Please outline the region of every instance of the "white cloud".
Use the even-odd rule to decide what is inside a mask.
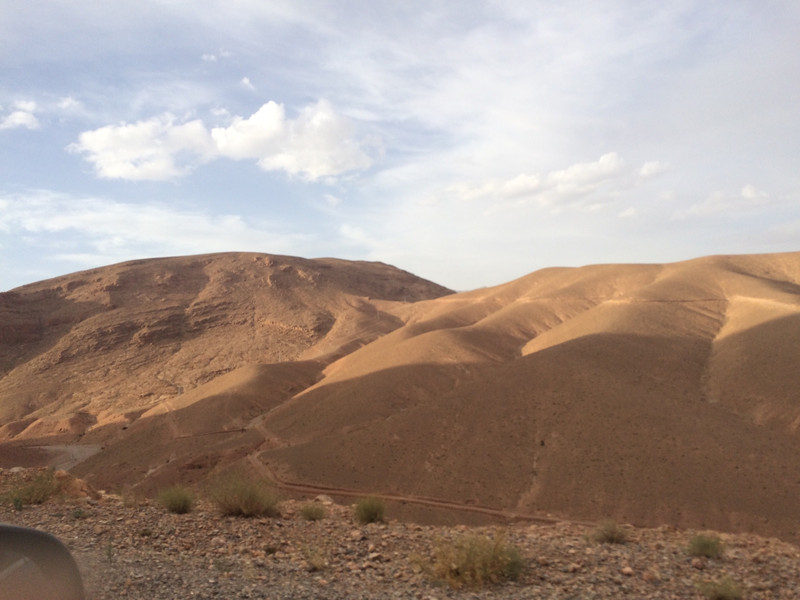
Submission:
[[[566,206],[580,206],[587,210],[596,210],[604,205],[619,191],[633,187],[640,181],[651,175],[655,165],[662,163],[651,162],[636,170],[628,168],[625,162],[616,152],[603,154],[597,161],[577,163],[566,168],[543,174],[521,174],[505,180],[491,180],[480,183],[459,183],[446,188],[445,195],[465,201],[483,201],[496,204],[527,204],[532,203],[557,210]],[[603,196],[597,197],[601,191]]]
[[[216,158],[253,159],[265,171],[281,171],[310,180],[336,176],[346,172],[370,167],[372,160],[355,137],[354,125],[348,119],[335,113],[328,102],[323,100],[304,108],[296,119],[287,118],[283,105],[270,101],[248,118],[235,116],[228,126],[209,129],[199,119],[180,124],[173,115],[168,114],[131,124],[111,125],[82,133],[77,142],[69,146],[69,150],[81,154],[93,165],[98,176],[111,179],[146,180],[166,180],[184,176],[199,164]],[[226,114],[218,109],[213,114],[220,116]]]
[[[259,166],[266,170],[282,170],[293,175],[299,174],[310,180],[333,176],[350,171],[366,169],[372,164],[372,160],[362,147],[362,142],[355,139],[353,125],[349,120],[335,113],[328,102],[320,101],[315,105],[304,108],[297,119],[284,121],[283,135],[276,152],[264,154],[258,161]]]
[[[248,77],[243,77],[241,81],[242,85],[247,89],[253,91],[255,90],[255,86],[252,83]]]
[[[276,224],[253,224],[236,214],[212,215],[198,210],[180,209],[158,203],[138,204],[119,202],[93,197],[77,197],[45,190],[0,196],[0,230],[13,235],[22,236],[40,248],[51,247],[52,257],[68,260],[80,255],[91,258],[95,265],[142,256],[156,256],[237,250],[252,251],[288,252],[306,239],[305,235],[288,233]],[[72,234],[79,234],[81,241],[76,247],[66,241]]]
[[[743,199],[759,202],[769,197],[767,193],[757,189],[754,185],[748,184],[743,187],[741,191],[741,195]]]
[[[41,126],[34,113],[37,109],[36,103],[32,101],[16,101],[14,105],[15,110],[0,120],[0,130],[13,129],[18,128],[37,129]]]
[[[276,152],[281,140],[285,135],[285,126],[286,118],[284,108],[281,104],[270,101],[262,106],[258,111],[246,119],[236,115],[229,126],[211,129],[211,137],[220,156],[236,159],[257,159],[267,154]]]
[[[82,103],[70,96],[62,98],[57,104],[58,108],[63,111],[70,112],[78,112],[83,110]]]
[[[749,184],[744,186],[738,194],[721,191],[717,191],[711,194],[703,201],[692,205],[685,209],[676,210],[673,215],[673,219],[684,219],[694,217],[731,216],[739,216],[750,213],[763,207],[770,203],[769,194]]]
[[[669,169],[669,165],[665,163],[658,161],[651,161],[646,163],[641,167],[640,172],[641,177],[653,177],[661,174],[665,172]]]
[[[615,152],[602,155],[597,161],[589,163],[578,163],[563,170],[552,172],[546,178],[547,187],[553,190],[557,197],[584,195],[596,189],[605,182],[615,178],[621,173],[625,163]]]
[[[189,172],[193,165],[209,156],[212,146],[207,130],[199,120],[176,125],[174,116],[169,114],[132,124],[113,125],[82,133],[78,142],[70,145],[69,150],[81,154],[94,165],[97,175],[103,178],[137,180],[166,180],[182,176]],[[188,155],[190,160],[181,160]]]

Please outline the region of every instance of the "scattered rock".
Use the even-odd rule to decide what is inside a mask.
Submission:
[[[434,544],[469,534],[493,535],[495,528],[437,527],[389,522],[376,529],[355,527],[350,507],[330,504],[324,522],[307,522],[299,514],[300,501],[285,500],[282,514],[293,516],[276,519],[241,519],[220,517],[212,506],[200,502],[194,512],[174,516],[152,501],[130,507],[120,498],[109,494],[78,519],[69,501],[55,501],[17,511],[7,505],[0,505],[0,521],[46,529],[67,543],[80,566],[92,599],[168,600],[178,597],[211,598],[271,598],[275,600],[361,598],[381,600],[412,598],[495,600],[506,598],[591,598],[598,600],[625,598],[696,599],[698,579],[717,580],[729,575],[748,592],[748,600],[800,598],[800,550],[789,543],[747,535],[727,535],[725,561],[686,559],[690,531],[633,529],[628,546],[596,545],[587,539],[593,527],[572,523],[501,528],[529,565],[518,581],[475,591],[454,591],[426,578],[424,565],[431,560]]]

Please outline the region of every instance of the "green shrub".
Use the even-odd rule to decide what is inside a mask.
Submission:
[[[499,533],[492,538],[478,535],[467,535],[453,541],[440,541],[435,547],[432,561],[423,567],[433,579],[447,584],[454,589],[467,588],[476,588],[518,578],[524,567],[524,562],[518,550],[506,542],[505,534]]]
[[[355,509],[355,515],[358,522],[362,524],[380,522],[384,521],[385,505],[382,499],[371,496],[362,499],[357,502]]]
[[[627,542],[628,538],[627,532],[613,520],[604,520],[598,527],[591,536],[593,540],[599,543],[619,544],[623,544]]]
[[[242,474],[231,474],[213,482],[208,492],[209,497],[223,515],[248,517],[263,516],[273,517],[279,514],[278,504],[279,500],[277,494],[266,482],[259,480],[253,480]]]
[[[159,492],[156,500],[171,513],[178,514],[185,514],[191,512],[194,504],[194,496],[190,490],[181,485],[174,485]]]
[[[70,517],[74,520],[80,520],[88,518],[91,516],[91,513],[80,507],[73,510]]]
[[[317,521],[323,519],[325,516],[325,507],[318,503],[311,502],[303,505],[300,510],[301,517],[305,520],[310,521]]]
[[[723,546],[719,537],[712,534],[698,534],[693,536],[689,543],[689,553],[693,556],[711,558],[719,558],[723,553]]]
[[[727,576],[718,581],[709,581],[701,582],[697,584],[698,589],[703,596],[709,600],[741,600],[744,596],[742,588],[734,581]]]
[[[59,492],[59,485],[55,478],[53,469],[50,469],[37,475],[31,481],[15,484],[5,495],[6,499],[11,502],[16,510],[20,510],[26,505],[42,504]]]

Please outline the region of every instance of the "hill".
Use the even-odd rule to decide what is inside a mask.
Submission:
[[[2,310],[22,313],[34,303],[52,325],[36,328],[36,321],[3,330],[2,431],[8,443],[75,444],[105,448],[73,469],[103,488],[134,482],[146,491],[178,478],[192,483],[234,462],[242,462],[290,491],[350,496],[378,492],[418,519],[430,510],[446,511],[451,519],[509,518],[594,520],[606,517],[645,526],[663,525],[755,532],[797,541],[800,494],[798,334],[800,330],[800,253],[713,257],[666,265],[609,265],[546,269],[497,287],[455,294],[413,278],[382,265],[314,262],[297,259],[233,255],[123,265],[15,289]]]

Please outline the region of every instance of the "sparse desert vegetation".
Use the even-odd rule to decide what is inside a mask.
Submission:
[[[713,558],[715,559],[722,556],[724,549],[721,539],[718,535],[711,533],[701,533],[693,536],[690,541],[688,549],[690,555],[697,557]]]
[[[381,522],[384,520],[385,512],[385,502],[379,498],[373,496],[369,496],[359,500],[355,506],[355,516],[358,522],[362,524]]]
[[[157,497],[158,502],[170,512],[176,514],[185,514],[191,511],[195,502],[195,498],[193,492],[180,484],[177,484],[160,491]]]
[[[325,507],[321,504],[316,502],[307,502],[301,506],[300,511],[302,518],[308,521],[317,521],[323,519],[326,513]]]
[[[250,477],[243,473],[233,472],[213,479],[205,493],[221,513],[226,516],[234,516],[249,517],[264,516],[273,517],[279,515],[279,497],[274,488],[264,481]]]
[[[38,473],[31,479],[26,481],[20,480],[12,484],[12,487],[5,492],[2,497],[12,504],[16,510],[22,510],[23,506],[42,504],[58,493],[59,489],[59,485],[51,468]]]
[[[708,600],[741,600],[745,597],[741,586],[728,576],[726,576],[716,581],[705,581],[698,583],[697,587],[700,593]]]
[[[496,584],[504,581],[517,579],[523,571],[524,561],[518,549],[508,542],[505,533],[499,532],[490,537],[485,535],[473,534],[462,535],[454,540],[440,540],[436,545],[430,562],[425,558],[418,559],[426,573],[433,579],[445,583],[454,589],[469,588],[478,588],[491,584]]]
[[[602,521],[592,534],[591,538],[596,542],[608,544],[625,544],[628,540],[628,535],[625,529],[612,519],[607,519]]]
[[[724,534],[726,550],[723,560],[690,557],[688,552],[696,533],[669,527],[648,530],[625,525],[627,545],[594,542],[597,526],[565,522],[476,527],[423,525],[386,519],[378,525],[354,524],[354,506],[325,501],[325,522],[307,520],[303,508],[319,503],[291,498],[282,500],[280,518],[250,519],[228,518],[203,494],[198,494],[192,511],[173,519],[158,499],[142,496],[134,506],[118,494],[104,494],[94,499],[59,496],[17,512],[9,503],[0,504],[0,521],[46,529],[66,542],[84,573],[93,600],[169,600],[176,597],[301,599],[330,600],[353,597],[380,600],[401,598],[560,599],[589,597],[598,600],[653,598],[676,600],[796,600],[800,595],[800,549],[795,545],[751,535]],[[0,470],[0,495],[4,495],[19,482]],[[718,534],[708,531],[701,534],[712,538]]]

